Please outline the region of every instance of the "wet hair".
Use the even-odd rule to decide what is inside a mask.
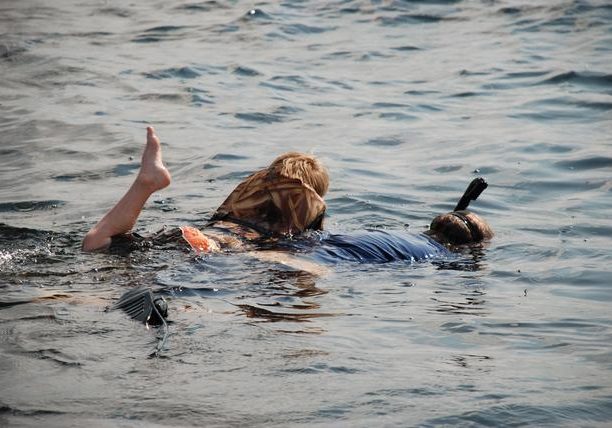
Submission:
[[[313,188],[318,195],[322,197],[326,194],[329,187],[329,176],[327,170],[317,158],[312,155],[304,154],[296,152],[288,152],[277,157],[268,168],[269,173],[277,176],[301,180],[305,184]]]
[[[300,233],[311,229],[318,230],[322,229],[326,206],[323,197],[329,188],[329,176],[322,163],[313,156],[294,152],[289,152],[278,157],[266,168],[253,173],[237,186],[212,216],[209,223],[223,220],[246,226],[264,235],[278,235]]]
[[[431,224],[428,233],[440,241],[454,245],[460,245],[474,243],[493,238],[493,231],[484,219],[469,211],[462,210],[440,215],[434,218]]]

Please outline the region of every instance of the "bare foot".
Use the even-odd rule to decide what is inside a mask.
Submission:
[[[137,182],[146,187],[152,192],[163,189],[171,183],[171,176],[169,172],[163,164],[160,141],[152,127],[147,127],[147,142],[142,157],[140,170],[137,178]]]

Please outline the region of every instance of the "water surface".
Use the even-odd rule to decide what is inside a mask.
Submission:
[[[612,422],[611,214],[612,202],[612,8],[607,1],[281,1],[21,1],[0,4],[0,421],[6,426],[128,425],[137,426],[286,426],[290,425],[405,426],[604,426]],[[456,263],[363,265],[339,264],[323,277],[241,255],[200,257],[176,251],[136,253],[128,257],[80,253],[80,238],[118,198],[134,178],[147,125],[157,127],[174,184],[151,199],[138,224],[139,231],[155,230],[163,225],[201,224],[240,180],[284,150],[315,152],[330,169],[327,228],[337,233],[376,228],[420,233],[435,215],[452,209],[468,181],[484,174],[491,185],[472,208],[487,219],[498,234],[488,246],[463,253]],[[148,358],[161,332],[133,322],[120,313],[103,311],[127,289],[145,285],[166,294],[170,307],[170,336],[159,358]]]

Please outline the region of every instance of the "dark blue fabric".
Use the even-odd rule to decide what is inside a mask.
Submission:
[[[310,254],[315,260],[330,263],[335,263],[341,261],[348,261],[368,263],[383,263],[397,261],[410,261],[414,262],[450,256],[450,251],[425,235],[379,230],[346,234],[333,234],[322,232],[310,235],[309,239],[293,241],[292,249],[304,253]]]

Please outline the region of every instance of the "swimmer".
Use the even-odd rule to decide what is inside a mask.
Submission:
[[[478,243],[493,237],[492,229],[482,218],[467,210],[470,201],[476,199],[486,186],[485,180],[477,179],[472,182],[454,211],[434,218],[428,231],[419,235],[383,231],[365,232],[353,235],[336,235],[322,232],[326,206],[323,198],[329,187],[329,178],[326,170],[315,157],[297,153],[288,153],[280,156],[268,167],[252,174],[239,184],[218,209],[207,224],[204,232],[195,228],[186,226],[162,231],[146,239],[131,232],[148,198],[155,192],[168,186],[171,181],[170,173],[163,164],[160,141],[152,127],[148,127],[146,144],[142,157],[141,167],[135,180],[123,197],[85,236],[82,247],[84,251],[102,251],[125,247],[142,247],[181,242],[197,252],[217,252],[225,250],[242,250],[272,261],[286,261],[287,252],[259,251],[257,244],[263,241],[278,243],[281,249],[295,249],[300,253],[308,253],[300,239],[283,242],[283,238],[304,236],[304,232],[316,231],[307,235],[315,261],[351,260],[361,262],[381,262],[399,260],[417,261],[447,255],[455,246]]]

